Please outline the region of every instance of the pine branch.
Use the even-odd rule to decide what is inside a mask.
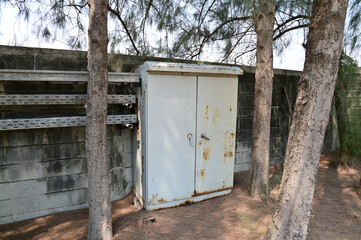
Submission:
[[[112,13],[115,17],[116,16],[123,26],[129,39],[130,40],[133,47],[137,53],[136,55],[140,55],[140,52],[135,44],[135,43],[128,28],[127,27],[126,23],[124,21],[119,13],[120,12],[118,12],[113,9],[108,5],[108,11]]]
[[[200,45],[198,50],[195,54],[191,55],[191,59],[192,59],[197,56],[199,56],[202,52],[203,49],[205,45],[211,37],[215,34],[224,26],[232,22],[237,21],[241,21],[248,20],[252,17],[248,16],[244,16],[246,17],[239,17],[231,18],[223,22],[219,25],[209,34],[205,36],[204,37]]]
[[[206,17],[211,10],[212,7],[216,1],[217,0],[214,0],[210,6],[207,10],[203,18],[202,17],[202,21],[200,22],[199,26],[202,25]]]
[[[86,2],[82,5],[78,4],[67,4],[63,6],[65,7],[73,7],[79,12],[77,13],[81,13],[81,9],[88,5],[88,1]]]
[[[305,28],[309,27],[309,24],[299,24],[299,25],[289,28],[281,32],[279,32],[279,34],[273,37],[273,41],[277,40],[278,39],[282,36],[288,32],[298,29]]]
[[[250,26],[242,33],[241,37],[239,37],[234,45],[227,55],[220,61],[223,62],[227,59],[228,59],[228,58],[237,46],[239,43],[248,32],[251,28],[251,26]]]
[[[150,0],[148,6],[147,6],[145,15],[143,19],[142,20],[140,28],[141,28],[144,33],[144,28],[147,17],[148,19],[150,9],[153,4],[153,0]]]
[[[276,29],[275,28],[274,32],[281,31],[280,29],[289,23],[296,20],[301,19],[309,19],[309,16],[303,15],[298,15],[287,19],[287,20],[280,24],[276,24],[278,25]]]
[[[252,48],[248,50],[242,52],[242,53],[238,55],[234,58],[236,64],[237,61],[237,57],[238,58],[248,53],[252,52],[256,50],[256,47]]]

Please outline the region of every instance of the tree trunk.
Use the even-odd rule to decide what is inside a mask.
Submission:
[[[89,0],[89,19],[88,40],[89,44],[88,57],[88,71],[89,75],[88,90],[88,99],[86,109],[86,153],[88,168],[88,191],[89,213],[89,220],[88,239],[112,239],[111,205],[110,198],[110,189],[107,154],[106,147],[106,131],[107,109],[108,71],[107,67],[108,63],[107,47],[108,43],[107,30],[107,0]]]
[[[273,73],[273,32],[275,9],[275,0],[259,0],[259,13],[256,13],[255,20],[255,27],[257,35],[257,60],[255,78],[255,94],[254,111],[253,126],[252,155],[251,178],[251,182],[250,195],[259,199],[264,189],[268,195],[268,186],[269,157],[270,135],[271,105],[272,99]]]
[[[347,0],[314,0],[312,7],[312,13],[307,46],[305,64],[303,73],[298,83],[298,93],[287,145],[284,171],[282,179],[279,200],[279,205],[273,217],[269,239],[306,239],[308,225],[311,214],[311,206],[314,192],[319,160],[325,132],[327,127],[337,75],[342,47],[342,42],[347,5]]]

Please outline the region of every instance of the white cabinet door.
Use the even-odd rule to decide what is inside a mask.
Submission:
[[[197,110],[197,135],[196,158],[196,168],[195,195],[200,195],[221,190],[230,189],[233,185],[233,176],[235,147],[237,100],[237,92],[238,78],[216,77],[199,76],[198,81]]]
[[[194,192],[195,156],[196,99],[197,77],[191,76],[148,75],[148,112],[147,127],[148,131],[147,138],[147,160],[146,178],[147,198],[146,200],[148,205],[155,205],[191,197]]]

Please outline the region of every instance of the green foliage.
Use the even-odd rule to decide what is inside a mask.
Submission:
[[[361,116],[359,115],[353,115],[349,117],[349,119],[348,126],[346,131],[348,131],[344,134],[344,138],[342,140],[342,148],[343,152],[342,153],[341,162],[345,165],[352,165],[353,162],[361,162]]]
[[[351,1],[349,10],[350,14],[350,19],[348,25],[348,29],[350,32],[352,36],[351,46],[351,50],[357,49],[361,48],[360,47],[359,39],[361,38],[361,30],[360,26],[361,22],[361,0],[353,0],[355,1]]]
[[[257,21],[260,13],[260,7],[267,6],[267,4],[260,6],[261,1],[256,1],[248,0],[244,1],[236,0],[215,0],[211,1],[203,0],[196,0],[192,1],[181,1],[182,8],[177,15],[173,18],[174,25],[180,27],[172,33],[176,36],[173,45],[172,51],[175,57],[190,59],[200,58],[206,51],[216,52],[221,55],[217,61],[224,62],[244,63],[245,59],[254,59],[256,47],[256,35],[254,27],[254,21]],[[294,29],[303,28],[307,27],[309,20],[311,2],[307,0],[298,1],[294,0],[289,1],[278,0],[276,16],[274,38],[280,52],[290,43],[288,32]],[[190,35],[195,37],[186,37]]]
[[[55,41],[59,39],[66,39],[67,43],[74,48],[81,48],[86,46],[86,37],[87,35],[85,31],[86,28],[87,18],[83,19],[83,14],[87,14],[86,7],[86,0],[37,0],[28,1],[12,0],[8,0],[4,2],[0,1],[0,9],[5,6],[9,7],[10,5],[18,10],[18,16],[21,20],[29,22],[32,26],[32,32],[37,35],[38,38],[43,38],[49,41]]]
[[[353,92],[355,86],[361,79],[357,72],[358,70],[356,62],[350,57],[343,52],[341,59],[339,68],[338,81],[336,85],[335,94],[336,105],[338,125],[340,141],[340,147],[341,163],[347,165],[353,164],[351,163],[357,161],[361,162],[361,116],[360,112],[361,100],[361,96],[358,95],[350,97]]]

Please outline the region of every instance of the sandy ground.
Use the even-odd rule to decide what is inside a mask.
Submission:
[[[270,198],[260,201],[250,198],[247,193],[249,173],[236,173],[235,178],[234,189],[230,195],[190,205],[162,210],[149,212],[138,210],[132,204],[132,196],[113,203],[113,223],[114,239],[263,239],[269,226],[276,202],[278,188],[277,183],[281,176],[274,170],[272,175],[275,188],[271,193]],[[360,178],[360,170],[348,168],[335,168],[333,163],[337,160],[335,154],[326,154],[321,157],[318,179],[313,204],[312,217],[310,221],[308,239],[347,239],[354,240],[361,239],[361,200],[356,193],[356,185]],[[88,210],[82,209],[48,216],[16,223],[0,226],[0,239],[86,239]],[[148,221],[154,217],[155,221]]]

